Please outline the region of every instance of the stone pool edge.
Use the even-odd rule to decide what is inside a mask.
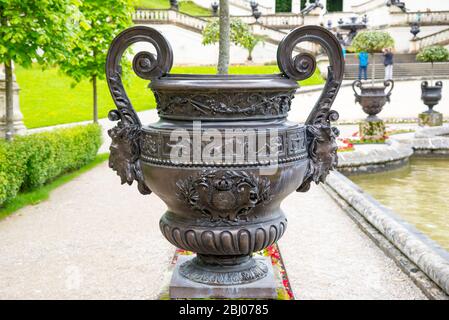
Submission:
[[[373,173],[388,171],[403,167],[407,164],[412,156],[421,157],[449,157],[449,126],[446,125],[438,127],[429,127],[423,128],[416,132],[413,137],[397,135],[390,138],[387,142],[386,147],[378,148],[373,148],[369,150],[359,150],[348,152],[338,153],[338,170],[342,173],[346,175]]]
[[[405,221],[392,211],[384,206],[339,172],[333,172],[327,177],[324,188],[327,192],[336,202],[379,247],[410,277],[429,299],[449,300],[449,253],[432,240]]]

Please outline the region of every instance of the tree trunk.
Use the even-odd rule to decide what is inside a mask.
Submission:
[[[375,55],[374,53],[370,55],[372,55],[372,66],[373,64],[372,71],[372,86],[376,85],[375,84]]]
[[[94,123],[98,123],[98,111],[97,86],[97,79],[96,75],[93,75],[92,79],[93,89],[93,119]]]
[[[13,81],[12,60],[5,62],[5,93],[6,97],[5,102],[6,103],[5,108],[5,122],[6,126],[5,131],[5,138],[8,142],[13,140],[14,130],[13,118],[14,114],[13,103]]]
[[[252,61],[253,60],[252,55],[252,50],[250,50],[248,51],[248,55],[247,59],[248,61]]]
[[[434,78],[434,63],[432,60],[431,65],[431,82],[430,86],[433,86]]]
[[[220,74],[228,74],[229,61],[230,51],[230,24],[229,5],[228,0],[220,0],[219,19],[219,55],[217,73]]]

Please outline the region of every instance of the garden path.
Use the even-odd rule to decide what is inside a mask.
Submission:
[[[168,279],[167,268],[175,249],[164,239],[159,230],[158,221],[166,206],[155,195],[141,196],[135,187],[121,186],[118,177],[103,163],[52,192],[50,199],[34,206],[25,207],[0,223],[0,299],[26,298],[47,299],[154,299]],[[308,194],[294,193],[282,204],[289,220],[289,226],[285,235],[280,241],[280,247],[296,298],[304,299],[424,299],[423,295],[407,276],[368,238],[357,227],[339,208],[321,187],[314,186]]]

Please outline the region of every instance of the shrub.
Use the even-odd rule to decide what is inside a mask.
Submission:
[[[427,47],[421,50],[416,57],[417,61],[424,62],[432,62],[430,63],[439,62],[445,62],[449,60],[449,52],[445,47],[441,46],[430,46],[432,47]]]
[[[92,124],[85,126],[78,126],[70,128],[58,129],[52,131],[22,136],[18,136],[13,142],[9,143],[2,141],[0,143],[0,205],[15,197],[19,191],[35,189],[65,173],[79,168],[93,160],[101,144],[101,127],[97,125]]]
[[[432,67],[431,68],[431,85],[433,85],[434,72],[433,68],[433,64],[436,62],[445,62],[449,60],[449,52],[445,47],[441,46],[431,46],[423,49],[417,54],[416,59],[417,61],[424,62],[431,62]]]
[[[238,18],[232,18],[230,21],[230,40],[232,43],[245,49],[248,51],[248,60],[252,60],[252,53],[256,45],[265,41],[265,37],[253,34],[248,25]],[[215,19],[208,22],[208,23],[203,30],[202,34],[203,38],[202,43],[203,45],[207,45],[214,44],[219,42],[219,19]]]
[[[385,48],[390,48],[394,47],[394,40],[388,32],[380,31],[364,31],[357,34],[353,40],[351,44],[352,49],[358,52],[366,52],[370,54],[372,59],[372,83],[374,87],[375,73],[375,53],[381,52]]]
[[[364,51],[371,54],[381,52],[385,48],[394,47],[394,40],[388,32],[378,31],[365,31],[358,33],[350,45],[358,52]]]

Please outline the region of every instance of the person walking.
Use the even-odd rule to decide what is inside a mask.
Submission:
[[[385,80],[393,80],[393,63],[394,65],[393,59],[393,55],[392,48],[387,48],[383,50],[384,61],[385,71]]]
[[[369,62],[369,56],[367,52],[363,51],[358,54],[359,66],[359,72],[358,79],[362,81],[362,77],[365,80],[367,80],[367,70]]]

